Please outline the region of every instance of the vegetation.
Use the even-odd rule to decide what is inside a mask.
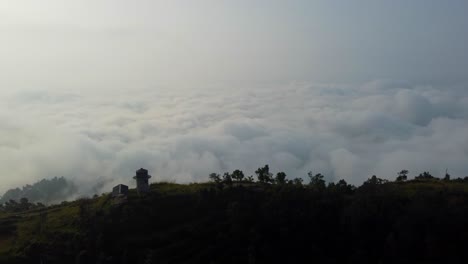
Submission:
[[[312,263],[463,263],[468,257],[468,224],[468,179],[440,179],[422,174],[412,181],[407,179],[408,171],[399,172],[395,181],[388,181],[372,176],[358,188],[342,180],[327,185],[322,174],[309,173],[309,183],[303,183],[302,178],[288,179],[284,172],[272,174],[267,165],[256,170],[256,182],[239,170],[221,175],[214,173],[210,175],[211,182],[185,185],[170,183],[156,183],[151,185],[151,193],[141,196],[131,189],[127,199],[115,199],[108,194],[47,207],[28,206],[25,210],[0,212],[0,263]]]
[[[63,177],[56,177],[51,179],[44,179],[32,185],[27,185],[21,188],[16,188],[8,190],[0,199],[0,204],[2,204],[13,200],[18,202],[22,198],[27,198],[29,201],[34,202],[50,203],[64,200],[68,197],[74,194],[77,190],[76,186],[72,183],[68,181]]]

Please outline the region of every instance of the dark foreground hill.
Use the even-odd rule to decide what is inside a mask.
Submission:
[[[0,263],[413,263],[468,263],[468,184],[462,181],[420,180],[407,182],[386,182],[370,181],[356,189],[346,185],[336,185],[320,188],[298,184],[261,184],[257,183],[231,184],[213,183],[182,185],[166,183],[159,183],[151,185],[151,193],[140,197],[132,189],[127,200],[113,198],[107,195],[19,213],[0,213]]]

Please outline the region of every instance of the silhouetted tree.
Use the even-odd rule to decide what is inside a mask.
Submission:
[[[216,173],[211,173],[209,176],[210,180],[216,183],[220,183],[222,180],[220,175]]]
[[[260,168],[258,168],[255,172],[257,176],[259,182],[264,183],[271,183],[273,182],[273,178],[271,173],[269,171],[269,165],[265,165],[264,167]]]
[[[282,172],[278,172],[275,178],[275,183],[281,185],[286,183],[286,173]]]
[[[244,173],[240,170],[234,170],[232,173],[232,178],[237,181],[239,182],[243,180],[244,178]]]
[[[448,170],[447,169],[444,177],[444,181],[450,181],[450,174],[448,174]]]
[[[402,182],[407,180],[407,176],[409,172],[408,170],[404,170],[400,171],[397,175],[396,181],[398,182]]]
[[[435,179],[434,175],[433,177],[429,172],[424,172],[415,177],[415,179],[422,180],[426,180]]]
[[[347,183],[344,179],[340,179],[334,186],[335,190],[341,193],[352,194],[355,188],[353,185],[347,184]]]
[[[20,204],[25,205],[27,205],[29,202],[28,198],[23,197],[23,198],[20,199]]]
[[[372,177],[363,183],[363,185],[378,185],[383,184],[388,182],[388,180],[383,179],[379,178],[375,175],[372,176]]]
[[[232,186],[232,178],[231,174],[230,174],[227,172],[223,174],[223,183],[224,183],[230,186],[231,184]]]
[[[311,186],[316,189],[321,190],[325,189],[325,183],[324,176],[320,173],[313,175],[312,171],[310,171],[309,173],[308,171],[308,176],[310,179],[309,186]]]
[[[291,184],[293,184],[298,186],[302,186],[303,184],[303,179],[301,178],[295,178],[292,180],[288,182]]]
[[[19,205],[15,200],[11,199],[5,203],[5,207],[6,211],[16,212],[20,210]]]
[[[20,199],[20,203],[19,206],[22,211],[28,210],[31,206],[31,204],[30,204],[28,199],[24,197]]]

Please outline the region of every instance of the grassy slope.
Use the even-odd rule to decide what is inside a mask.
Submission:
[[[45,248],[53,252],[60,252],[61,256],[47,257],[59,263],[59,258],[68,258],[85,245],[90,245],[89,251],[94,247],[138,249],[138,247],[145,248],[148,244],[158,248],[157,253],[173,262],[183,262],[195,255],[203,256],[207,237],[215,237],[220,235],[218,231],[235,228],[226,226],[226,220],[216,218],[225,213],[216,214],[216,210],[227,210],[218,197],[210,202],[200,205],[201,193],[214,185],[210,184],[194,184],[184,185],[169,183],[160,183],[151,185],[152,191],[150,196],[138,197],[135,190],[131,190],[127,202],[116,206],[108,194],[88,201],[76,201],[46,208],[47,209],[15,214],[0,214],[0,263],[13,263],[26,255],[43,254]],[[410,199],[430,193],[459,193],[465,197],[468,192],[468,184],[463,183],[436,181],[414,181],[405,183],[387,183],[386,187],[400,196]],[[264,199],[263,194],[258,195],[258,187],[245,187],[256,191],[247,192],[247,196],[236,194],[236,200],[249,199]],[[262,192],[279,192],[269,187]],[[293,195],[287,194],[284,198],[294,200]],[[98,228],[102,234],[97,236],[94,228]],[[228,241],[228,239],[219,237],[218,241]],[[120,252],[109,252],[109,254],[117,254]],[[203,228],[203,234],[197,230]],[[224,248],[230,245],[219,245]],[[112,237],[111,233],[118,234]],[[452,199],[457,199],[456,194]]]
[[[82,235],[82,229],[78,220],[80,217],[79,201],[74,201],[52,206],[45,209],[19,213],[0,213],[0,263],[10,260],[14,256],[21,257],[21,250],[28,247],[32,244],[48,244],[53,245],[77,239]],[[195,184],[185,185],[170,183],[159,183],[151,186],[153,192],[168,198],[168,203],[177,202],[169,197],[182,197],[195,194],[202,189],[206,188],[211,184]],[[92,214],[99,212],[104,212],[116,206],[108,193],[100,197],[89,200],[88,209]],[[129,198],[124,207],[136,208],[140,208],[142,202],[146,204],[155,197],[148,197],[142,198],[137,195],[135,190],[130,190]],[[172,210],[171,205],[160,204],[154,208],[161,211],[168,210]],[[166,225],[172,225],[177,222],[168,221]],[[141,239],[129,237],[129,240]]]

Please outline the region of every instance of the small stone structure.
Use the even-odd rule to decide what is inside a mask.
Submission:
[[[137,192],[140,194],[149,192],[149,178],[151,178],[151,175],[148,175],[148,170],[141,168],[140,169],[136,171],[136,176],[132,177],[136,180],[137,184]]]
[[[128,195],[128,193],[129,187],[125,185],[121,184],[119,184],[113,188],[112,195],[114,197],[120,196],[124,196]]]

